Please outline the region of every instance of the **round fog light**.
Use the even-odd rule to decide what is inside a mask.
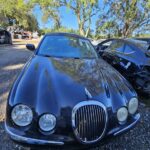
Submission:
[[[126,108],[125,107],[121,107],[117,112],[117,118],[119,122],[125,122],[126,121],[128,116],[128,112]]]
[[[133,98],[129,101],[128,108],[129,113],[133,115],[134,114],[135,114],[138,108],[138,99],[137,98]]]
[[[54,115],[50,114],[45,114],[41,116],[39,120],[39,123],[40,129],[47,132],[53,130],[55,128],[56,124],[56,119]]]

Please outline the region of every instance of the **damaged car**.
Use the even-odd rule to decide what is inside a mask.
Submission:
[[[120,72],[126,79],[130,81],[134,87],[134,88],[143,93],[149,96],[150,92],[150,44],[147,39],[147,41],[131,39],[109,39],[102,42],[97,45],[97,50],[100,56]]]
[[[136,125],[140,118],[140,115],[138,111],[138,98],[136,93],[130,84],[117,71],[101,58],[99,58],[94,48],[88,39],[74,34],[64,33],[51,33],[45,35],[37,49],[31,44],[26,45],[29,50],[34,51],[34,55],[29,60],[24,67],[21,73],[15,82],[11,90],[8,98],[6,115],[5,128],[10,137],[15,141],[29,145],[65,145],[74,144],[87,146],[99,143],[104,137],[111,136],[116,136],[130,129]]]

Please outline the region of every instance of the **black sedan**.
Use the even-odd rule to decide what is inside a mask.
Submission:
[[[18,142],[32,145],[59,145],[80,143],[82,145],[86,145],[98,143],[103,138],[109,135],[115,136],[128,130],[134,126],[140,120],[140,115],[138,112],[138,101],[137,94],[129,83],[114,69],[102,59],[98,57],[96,52],[89,40],[78,35],[63,33],[52,33],[45,36],[36,51],[34,45],[27,45],[28,50],[34,51],[34,54],[26,64],[18,78],[15,82],[8,97],[7,109],[5,125],[5,129],[12,139]]]
[[[125,78],[129,80],[136,89],[141,91],[143,93],[149,95],[150,93],[150,44],[148,41],[129,39],[108,39],[98,44],[97,49],[98,52],[103,58],[105,60],[119,71]]]

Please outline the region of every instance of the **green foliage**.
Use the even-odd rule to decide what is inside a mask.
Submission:
[[[55,0],[31,0],[30,3],[32,6],[33,8],[35,5],[39,5],[43,12],[42,21],[45,23],[49,21],[50,20],[52,20],[54,23],[54,27],[56,28],[60,28],[61,26],[61,21],[59,12],[59,8],[60,6],[59,1]]]
[[[150,10],[150,0],[148,0],[147,6]]]
[[[38,23],[36,18],[32,15],[32,10],[36,5],[40,6],[43,13],[42,21],[45,23],[49,21],[52,21],[54,25],[51,29],[47,29],[39,30],[40,34],[43,34],[47,32],[62,32],[77,33],[86,37],[94,38],[93,31],[91,30],[92,18],[96,15],[100,14],[96,23],[96,33],[95,38],[106,37],[130,37],[133,35],[142,35],[142,32],[150,31],[150,0],[104,0],[105,11],[100,10],[99,1],[97,0],[0,0],[0,26],[5,27],[12,25],[16,25],[30,31],[38,30]],[[75,14],[78,25],[78,30],[76,31],[72,29],[68,29],[62,26],[61,22],[61,18],[63,18],[63,14],[60,14],[60,8],[66,8],[74,14]]]
[[[38,24],[36,18],[32,15],[31,11],[31,7],[30,6],[26,1],[22,0],[0,0],[0,14],[1,18],[3,15],[3,20],[4,18],[6,19],[2,21],[4,22],[0,24],[3,26],[16,25],[17,25],[26,29],[33,31],[33,30],[37,30],[38,28]]]
[[[150,34],[146,34],[142,33],[144,34],[135,34],[133,37],[145,38],[149,38],[150,36]]]
[[[149,7],[150,0],[121,0],[123,1],[117,0],[105,0],[105,6],[108,11],[102,14],[97,22],[97,36],[101,33],[109,35],[112,37],[114,36],[125,37],[129,37],[136,32],[144,31],[145,28],[150,29],[150,12],[148,7]]]
[[[64,27],[60,27],[59,29],[55,28],[51,28],[50,30],[50,28],[40,29],[39,31],[39,35],[43,35],[47,33],[56,32],[63,32],[72,33],[79,34],[79,32],[77,30],[71,29]]]
[[[30,2],[34,5],[39,5],[43,11],[43,21],[47,21],[50,19],[54,21],[54,28],[57,28],[59,32],[59,28],[61,27],[61,19],[59,9],[62,7],[66,7],[66,8],[71,10],[76,16],[78,24],[79,32],[82,35],[87,37],[90,33],[91,31],[91,27],[92,17],[96,15],[97,14],[99,10],[98,5],[98,0],[61,0],[33,0]]]

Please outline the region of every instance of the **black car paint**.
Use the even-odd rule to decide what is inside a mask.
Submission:
[[[114,67],[128,80],[129,80],[136,89],[139,90],[144,93],[149,95],[150,91],[150,61],[150,57],[146,55],[146,51],[134,43],[129,39],[109,39],[105,41],[104,41],[99,44],[98,43],[97,49],[104,60],[105,60]],[[102,45],[110,41],[112,41],[112,43],[110,46],[105,47]],[[132,49],[131,53],[125,53],[126,46],[128,46],[128,48]],[[119,48],[119,42],[122,42],[122,45],[125,45],[119,50],[116,49]],[[112,53],[112,44],[117,44],[116,45],[116,47]],[[146,88],[146,84],[148,84],[149,86],[149,88]]]
[[[113,135],[119,131],[123,132],[127,130],[136,124],[139,118],[138,113],[132,116],[130,114],[126,124],[120,125],[117,120],[116,115],[117,110],[122,106],[127,107],[130,99],[134,97],[138,97],[136,93],[128,82],[115,70],[101,58],[97,59],[84,59],[44,57],[38,55],[38,48],[35,53],[26,64],[24,68],[18,78],[15,82],[10,92],[7,105],[6,122],[5,124],[7,132],[10,132],[17,135],[29,138],[33,138],[45,140],[59,141],[63,141],[65,144],[73,142],[76,142],[73,132],[71,120],[72,120],[71,116],[73,107],[77,104],[82,101],[86,102],[92,100],[98,101],[104,104],[107,110],[108,114],[108,119],[107,126],[106,135]],[[33,120],[31,124],[25,127],[19,127],[15,125],[11,119],[11,112],[13,107],[18,104],[24,104],[28,106],[32,109],[34,116]],[[54,129],[53,133],[49,133],[43,132],[39,129],[38,122],[40,116],[45,113],[50,113],[56,116],[57,120],[56,128]],[[85,87],[91,94],[92,98],[88,97],[85,91]],[[39,143],[32,143],[29,139],[29,141],[24,142],[30,144],[41,144]],[[132,122],[134,124],[131,126]],[[122,131],[120,130],[125,129]]]

